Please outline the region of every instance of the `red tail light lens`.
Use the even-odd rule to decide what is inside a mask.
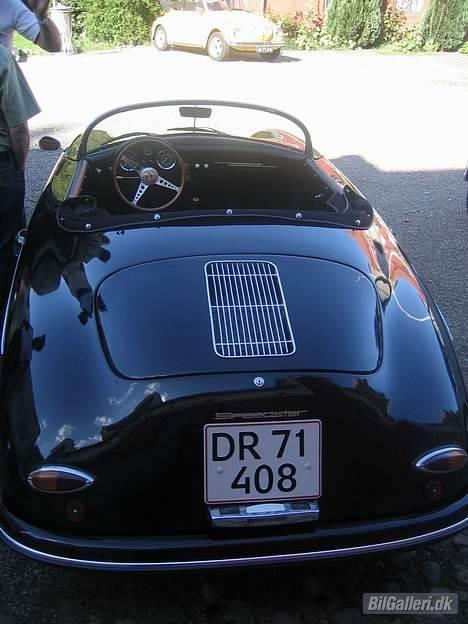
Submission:
[[[28,478],[28,482],[33,489],[46,493],[70,493],[82,490],[92,485],[95,480],[91,474],[71,467],[51,466],[44,466],[32,472],[31,472]]]
[[[416,469],[430,473],[450,473],[462,469],[466,464],[468,457],[466,451],[459,447],[446,447],[429,452],[417,460],[415,464]]]

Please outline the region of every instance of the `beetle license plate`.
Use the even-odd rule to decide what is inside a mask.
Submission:
[[[272,46],[257,46],[256,48],[256,52],[259,53],[264,54],[273,53],[274,50]]]
[[[212,504],[258,501],[274,501],[318,498],[321,494],[321,422],[316,420],[310,421],[264,422],[240,424],[206,425],[204,429],[205,483],[205,503]]]

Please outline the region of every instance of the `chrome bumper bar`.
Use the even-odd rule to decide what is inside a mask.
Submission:
[[[20,553],[46,563],[70,567],[120,571],[154,571],[215,568],[220,567],[242,567],[275,564],[289,564],[321,559],[327,559],[361,555],[404,548],[413,548],[425,543],[445,538],[468,527],[468,517],[448,526],[412,537],[349,547],[325,549],[274,555],[198,560],[159,562],[126,562],[79,559],[56,555],[40,551],[20,543],[7,534],[1,527],[0,536],[5,543]]]

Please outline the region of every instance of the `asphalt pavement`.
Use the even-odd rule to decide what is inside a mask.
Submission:
[[[465,376],[468,381],[468,229],[463,172],[468,154],[466,114],[468,107],[468,57],[456,54],[389,56],[367,51],[294,53],[287,51],[278,63],[267,64],[245,57],[218,64],[199,53],[176,51],[158,53],[147,47],[112,53],[31,58],[22,66],[44,111],[32,121],[33,142],[28,171],[28,209],[32,208],[57,156],[38,151],[36,142],[42,134],[53,134],[66,144],[94,117],[109,108],[133,102],[177,98],[209,98],[239,100],[276,106],[300,117],[310,129],[314,143],[352,179],[387,221],[429,286],[449,324]],[[152,622],[160,624],[198,623],[279,624],[317,623],[352,624],[359,623],[362,591],[428,591],[443,587],[460,592],[460,615],[449,620],[462,623],[468,616],[468,533],[435,546],[402,555],[261,571],[200,574],[127,576],[58,569],[31,562],[0,545],[0,624],[144,624]],[[379,624],[397,623],[397,619],[378,616],[364,621]],[[406,622],[427,623],[427,617],[404,616]],[[445,621],[431,615],[431,622]]]

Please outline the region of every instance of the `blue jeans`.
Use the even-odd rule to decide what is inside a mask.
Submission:
[[[24,171],[19,170],[11,153],[0,152],[0,308],[7,293],[13,267],[14,255],[14,245],[16,234],[25,227],[24,197],[25,189]]]

